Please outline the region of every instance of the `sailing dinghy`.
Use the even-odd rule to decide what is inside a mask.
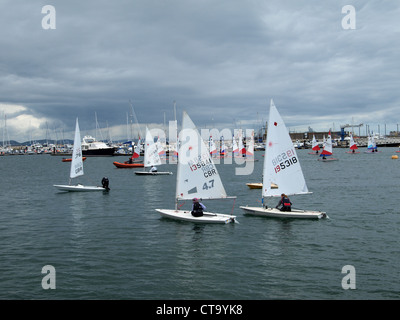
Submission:
[[[360,153],[359,151],[355,151],[359,148],[358,147],[354,140],[352,133],[350,133],[350,144],[349,142],[350,148],[349,146],[350,151],[345,152],[347,153],[352,154]]]
[[[159,144],[154,142],[154,139],[150,132],[150,130],[146,127],[145,147],[144,160],[144,167],[145,169],[151,167],[162,164],[160,156]],[[135,171],[136,176],[137,175],[172,175],[172,172],[164,172],[154,171],[154,172],[150,170],[151,171]]]
[[[179,136],[180,145],[179,146],[179,155],[177,173],[175,209],[155,209],[164,217],[179,220],[200,223],[221,223],[223,224],[236,222],[236,216],[225,214],[208,212],[204,212],[202,217],[193,217],[190,210],[178,210],[178,201],[189,200],[197,197],[201,200],[237,198],[227,196],[223,185],[216,167],[210,155],[209,151],[194,124],[186,112],[183,112],[182,129]]]
[[[281,211],[275,208],[268,208],[264,203],[264,198],[275,197],[280,197],[283,192],[287,195],[306,194],[310,193],[306,184],[297,154],[287,129],[272,100],[271,100],[268,126],[268,130],[264,161],[263,174],[263,187],[262,191],[263,203],[263,207],[257,207],[241,206],[246,215],[252,215],[268,217],[287,218],[295,218],[318,219],[326,217],[326,213],[319,211],[292,209],[292,211]],[[272,187],[273,185],[278,187]]]
[[[382,151],[378,151],[375,139],[373,135],[371,137],[368,133],[368,143],[367,150],[363,152],[368,154],[373,153],[381,152]]]
[[[319,154],[319,150],[320,150],[319,144],[316,140],[315,135],[313,135],[312,146],[312,150],[316,152],[311,152],[307,154],[317,155]]]
[[[81,144],[80,129],[79,130],[78,117],[76,120],[76,124],[74,141],[72,158],[70,172],[70,176],[69,185],[55,185],[53,186],[62,191],[74,191],[78,192],[97,191],[107,191],[107,189],[99,186],[85,186],[81,184],[71,185],[72,179],[84,174],[83,169],[83,164]]]
[[[115,161],[112,163],[118,168],[133,168],[144,167],[144,166],[143,162],[139,162],[138,160],[133,160],[140,157],[140,136],[138,142],[133,149],[133,153],[129,160],[122,163]]]
[[[335,161],[339,159],[335,158],[332,157],[333,153],[332,142],[331,136],[331,132],[329,131],[328,137],[325,141],[324,148],[323,146],[323,151],[321,152],[320,157],[318,160],[319,161],[327,162],[330,161]]]

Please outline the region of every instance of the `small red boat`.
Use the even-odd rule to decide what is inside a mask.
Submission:
[[[62,162],[71,162],[72,160],[72,158],[64,158],[63,157]],[[82,157],[83,162],[85,159],[86,161],[86,157]]]
[[[123,163],[118,162],[114,161],[113,164],[118,168],[133,168],[144,167],[144,163],[134,162],[130,163],[127,161]]]

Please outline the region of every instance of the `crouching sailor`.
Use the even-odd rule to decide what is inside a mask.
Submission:
[[[199,200],[198,198],[193,198],[193,202],[191,214],[195,217],[199,217],[203,216],[203,210],[207,209],[206,208]]]
[[[109,185],[109,179],[107,177],[103,177],[102,182],[101,180],[102,186],[102,187],[106,189],[106,191],[109,191],[110,190]]]
[[[279,206],[282,205],[282,208],[281,206],[280,211],[291,211],[291,206],[292,204],[289,198],[285,194],[281,194],[281,199],[277,206],[276,205],[277,210]]]

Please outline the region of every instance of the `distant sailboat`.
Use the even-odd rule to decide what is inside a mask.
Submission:
[[[238,155],[239,153],[239,148],[236,141],[234,134],[232,137],[232,156],[234,157]]]
[[[304,194],[309,193],[297,155],[288,131],[283,121],[272,100],[271,99],[270,107],[267,139],[265,153],[263,172],[263,187],[262,191],[263,203],[263,207],[257,207],[241,206],[240,208],[244,210],[245,214],[268,217],[289,218],[308,218],[318,219],[326,216],[326,212],[294,209],[291,211],[281,211],[275,208],[267,208],[264,204],[264,198],[275,197],[279,197],[283,192],[287,195]]]
[[[211,156],[216,156],[218,152],[217,151],[216,145],[215,144],[212,138],[212,136],[210,136],[209,139],[209,152]]]
[[[134,159],[136,159],[140,157],[141,149],[141,141],[140,136],[137,143],[134,147],[134,151],[133,154],[131,158]]]
[[[381,151],[378,151],[374,136],[368,134],[368,143],[367,150],[363,152],[366,153],[376,153]]]
[[[225,137],[221,136],[220,141],[220,158],[226,157],[228,153],[224,142],[224,138]]]
[[[359,149],[358,148],[358,147],[354,140],[352,133],[350,133],[350,142],[349,144],[350,148],[349,146],[350,151],[345,152],[347,153],[354,154],[358,153],[357,154],[361,152],[355,150]]]
[[[162,148],[161,144],[157,142],[155,144],[154,139],[150,132],[150,130],[146,127],[145,149],[144,158],[144,168],[154,167],[162,164],[160,153],[160,147]],[[165,172],[155,171],[149,170],[151,171],[135,171],[135,175],[171,175],[173,172]]]
[[[315,135],[313,135],[312,146],[312,150],[315,152],[310,152],[309,154],[317,155],[319,154],[319,150],[320,150],[319,144],[316,140]]]
[[[204,212],[202,216],[197,217],[193,216],[189,210],[178,210],[178,201],[196,198],[200,199],[219,199],[236,198],[227,196],[219,174],[210,154],[196,127],[186,112],[183,112],[182,129],[179,140],[182,142],[179,149],[179,158],[177,171],[176,192],[176,200],[175,209],[155,209],[163,216],[171,219],[202,223],[231,223],[236,222],[236,216],[225,214],[208,212]]]
[[[53,186],[62,191],[73,191],[77,192],[98,191],[106,191],[109,189],[98,186],[85,186],[81,184],[71,185],[72,179],[76,178],[80,176],[84,175],[82,153],[80,132],[78,118],[76,120],[76,126],[75,131],[73,151],[71,164],[70,171],[70,179],[68,185],[55,185]]]
[[[332,141],[331,137],[331,133],[330,130],[327,139],[326,138],[323,150],[320,155],[319,161],[333,161],[338,160],[337,158],[333,158],[332,156],[333,154]]]
[[[123,162],[123,163],[115,161],[112,163],[118,168],[135,168],[144,167],[144,166],[143,162],[136,161],[133,159],[138,159],[140,156],[141,150],[141,143],[140,136],[138,142],[134,147],[132,156],[130,157],[128,161]]]

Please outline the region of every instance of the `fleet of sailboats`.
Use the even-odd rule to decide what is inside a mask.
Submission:
[[[183,111],[182,122],[182,129],[174,140],[173,155],[177,160],[177,169],[175,203],[175,209],[155,209],[163,217],[178,220],[202,223],[237,223],[236,217],[232,213],[219,213],[206,211],[200,216],[194,216],[190,209],[180,210],[179,202],[191,199],[210,200],[236,198],[227,196],[226,192],[216,166],[212,160],[216,157],[225,157],[228,153],[223,136],[220,137],[219,149],[210,135],[207,147],[195,125],[187,113]],[[285,124],[274,103],[271,98],[268,125],[268,131],[266,136],[262,183],[246,183],[249,188],[262,190],[262,206],[240,206],[245,215],[250,215],[280,218],[318,219],[327,217],[326,212],[293,208],[283,211],[274,206],[268,207],[267,201],[284,194],[288,196],[309,194],[307,186],[294,145]],[[72,180],[83,175],[83,148],[81,140],[78,118],[76,120],[74,142],[71,163],[69,184],[59,184],[53,186],[62,191],[109,191],[108,186],[89,186],[78,183],[72,185]],[[160,138],[155,143],[150,131],[146,126],[145,147],[144,154],[143,171],[136,171],[135,175],[172,175],[169,171],[148,170],[151,168],[162,165],[161,157],[166,155],[164,148],[160,143]],[[233,156],[254,158],[254,130],[246,148],[243,144],[242,130],[238,131],[238,140],[233,135],[232,140]],[[323,146],[322,151],[314,135],[312,141],[312,151],[308,154],[319,155],[319,161],[326,161],[339,160],[333,157],[332,138],[330,130],[328,137],[323,139]],[[374,136],[368,135],[368,146],[365,153],[378,153]],[[346,153],[360,153],[351,132],[349,138],[349,149]],[[139,158],[141,154],[140,140],[132,150],[131,162]]]

